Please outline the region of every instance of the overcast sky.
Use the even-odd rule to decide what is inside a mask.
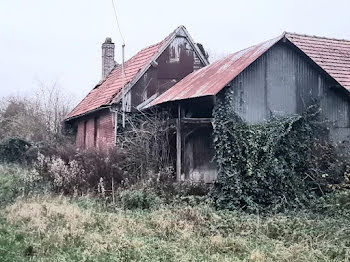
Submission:
[[[78,100],[88,93],[101,78],[101,44],[107,36],[111,36],[116,45],[116,61],[120,61],[121,38],[118,33],[111,0],[0,0],[0,97],[10,95],[28,94],[37,87],[39,81],[49,85],[55,82],[74,99]],[[180,25],[185,25],[196,42],[201,42],[215,59],[279,35],[284,31],[346,39],[350,39],[350,0],[285,0],[217,0],[213,1],[205,0],[198,1],[192,0],[116,0],[121,27],[126,43],[126,59],[135,54],[138,50],[161,40]]]

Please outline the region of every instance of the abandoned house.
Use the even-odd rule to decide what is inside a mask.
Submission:
[[[264,121],[274,116],[281,116],[302,113],[309,106],[318,101],[321,109],[321,117],[330,123],[329,138],[334,141],[350,141],[350,41],[286,33],[281,36],[235,53],[192,73],[151,102],[148,106],[171,108],[177,121],[177,156],[176,167],[178,179],[188,179],[210,182],[216,179],[216,166],[212,161],[214,153],[212,142],[212,112],[214,104],[225,99],[227,110],[232,110],[249,123],[256,123]]]
[[[115,144],[116,118],[117,114],[111,105],[121,102],[122,88],[124,82],[125,111],[130,111],[139,109],[145,106],[182,79],[187,75],[207,65],[208,65],[207,55],[201,45],[194,42],[184,26],[180,26],[163,40],[158,43],[141,50],[135,55],[125,62],[124,71],[122,75],[122,65],[115,62],[114,58],[115,50],[115,45],[109,37],[102,45],[102,79],[76,107],[72,111],[66,118],[65,122],[76,129],[76,145],[80,148],[86,149],[91,148],[107,149]]]
[[[320,104],[322,118],[330,123],[329,138],[333,141],[350,141],[350,41],[288,33],[235,53],[208,65],[207,56],[202,46],[195,44],[184,27],[182,25],[160,43],[142,50],[125,63],[125,85],[124,89],[125,111],[129,112],[154,108],[163,108],[171,112],[176,122],[176,171],[178,180],[189,179],[196,181],[213,182],[217,176],[216,166],[213,161],[214,151],[212,140],[213,126],[213,107],[219,101],[226,101],[227,110],[232,110],[249,123],[257,123],[265,121],[274,116],[282,116],[301,113],[316,101]],[[77,128],[76,143],[79,148],[104,148],[114,145],[115,141],[117,121],[117,110],[121,100],[122,81],[121,66],[114,63],[114,46],[108,38],[103,45],[103,79],[68,116],[66,121]]]

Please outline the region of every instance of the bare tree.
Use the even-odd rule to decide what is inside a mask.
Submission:
[[[29,96],[25,97],[21,96],[12,96],[4,98],[0,100],[0,139],[8,137],[17,137],[32,141],[41,141],[43,140],[50,141],[58,139],[62,137],[63,127],[63,120],[71,108],[70,101],[59,88],[57,84],[49,85],[39,82],[38,89],[34,92],[34,96]]]
[[[51,135],[51,139],[54,139],[61,135],[63,130],[63,120],[65,116],[69,113],[72,107],[71,100],[62,91],[59,87],[56,82],[51,85],[46,84],[40,81],[39,82],[39,87],[36,93],[36,97],[35,102],[36,105],[42,113],[42,117],[46,125],[47,133]]]

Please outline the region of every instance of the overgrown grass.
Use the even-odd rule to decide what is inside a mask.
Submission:
[[[343,214],[335,216],[312,214],[308,212],[302,213],[262,216],[231,211],[218,211],[207,205],[198,205],[194,207],[186,205],[161,205],[157,208],[128,210],[107,208],[101,203],[88,197],[72,199],[60,196],[39,195],[34,197],[20,197],[0,210],[0,261],[144,261],[350,261],[349,217]],[[10,182],[6,180],[8,189]]]
[[[6,165],[0,164],[0,207],[10,203],[11,202],[12,202],[20,195],[21,191],[21,187],[22,185],[20,177],[21,174],[28,171],[23,169],[16,165]]]

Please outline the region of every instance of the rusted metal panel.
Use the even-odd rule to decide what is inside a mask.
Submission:
[[[173,79],[180,80],[182,79],[194,70],[194,59],[196,55],[193,49],[186,38],[182,37],[176,37],[173,41],[157,60],[158,64],[159,64],[158,69],[158,74],[160,79]]]
[[[163,93],[186,76],[187,75],[194,71],[194,68],[199,65],[195,65],[195,59],[200,60],[194,49],[192,47],[187,39],[180,35],[175,38],[156,60],[155,66],[151,66],[137,82],[130,91],[131,95],[132,107],[135,108],[142,103],[154,95],[159,95]],[[200,65],[204,66],[204,64]]]
[[[334,80],[346,89],[350,90],[350,41],[294,34],[290,33],[284,33],[281,36],[235,53],[208,66],[189,75],[174,87],[166,92],[152,103],[152,105],[173,101],[199,97],[202,96],[215,95],[221,90],[233,79],[237,76],[276,43],[283,39],[289,42],[299,49],[324,71],[330,75]],[[295,105],[287,105],[290,112]]]
[[[208,66],[194,72],[186,77],[176,85],[176,88],[172,88],[170,89],[150,104],[153,105],[159,104],[165,102],[211,95],[215,95],[234,78],[277,42],[281,39],[281,36],[243,50],[233,54],[224,59],[219,60]]]

